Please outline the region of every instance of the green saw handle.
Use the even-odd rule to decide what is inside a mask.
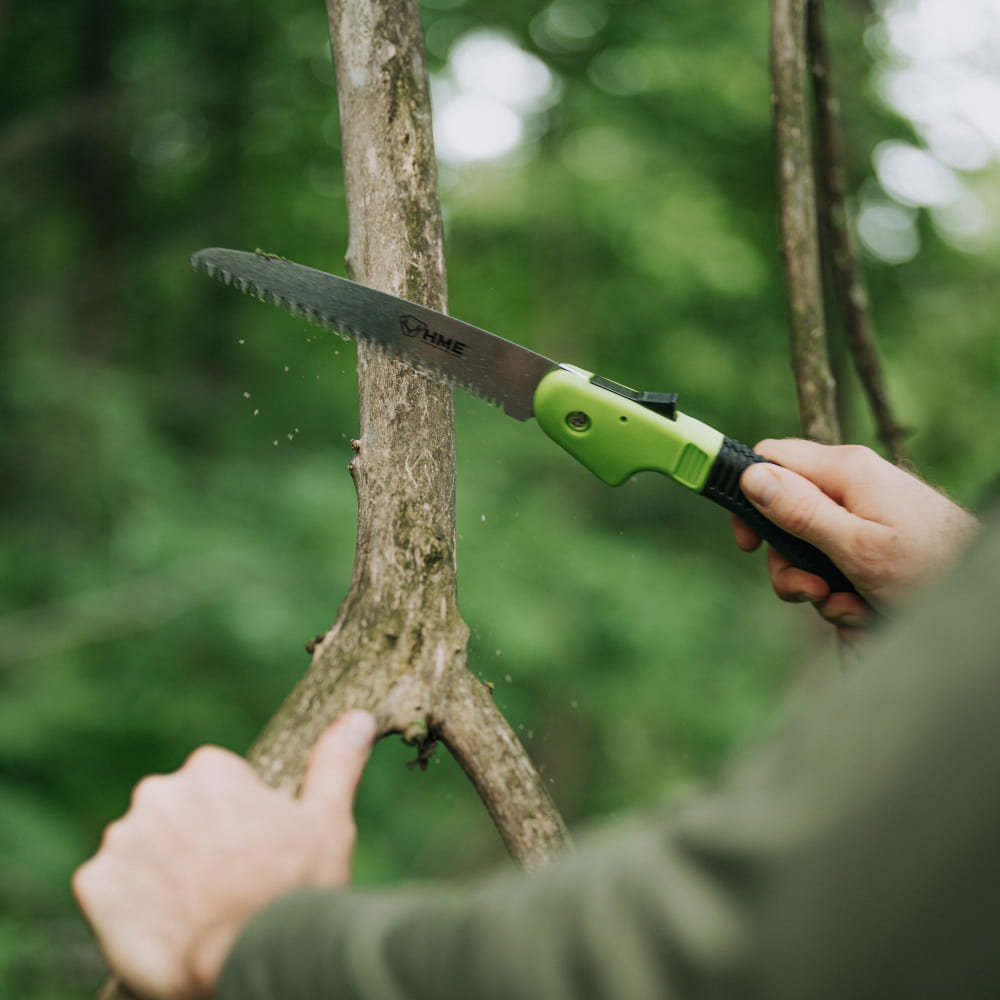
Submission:
[[[796,566],[825,580],[834,592],[857,592],[855,587],[825,553],[809,543],[783,530],[757,511],[739,488],[740,473],[749,465],[766,460],[751,449],[690,416],[674,410],[666,397],[639,392],[566,365],[546,374],[535,391],[534,412],[544,432],[592,472],[609,485],[620,485],[637,472],[649,470],[664,474],[739,516],[763,539]]]

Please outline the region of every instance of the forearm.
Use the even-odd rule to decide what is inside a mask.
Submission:
[[[1000,867],[995,848],[1000,819],[994,764],[1000,756],[1000,683],[995,676],[1000,624],[994,608],[1000,562],[1000,534],[993,530],[955,577],[963,582],[932,594],[903,628],[889,631],[868,665],[797,715],[737,766],[716,792],[634,830],[607,839],[535,876],[510,878],[465,896],[347,894],[285,899],[260,916],[243,937],[226,971],[222,1000],[431,998],[446,995],[492,999],[767,997],[772,1000],[998,995],[1000,970],[992,938],[1000,917]]]
[[[741,906],[741,894],[717,883],[717,876],[668,839],[660,822],[653,821],[629,832],[593,840],[578,853],[538,876],[511,875],[460,895],[430,891],[387,893],[301,892],[280,900],[259,916],[243,936],[225,972],[220,1000],[296,1000],[329,995],[340,1000],[440,1000],[441,995],[493,1000],[585,1000],[589,998],[684,997],[740,967],[750,951],[745,932],[750,924],[727,910]]]

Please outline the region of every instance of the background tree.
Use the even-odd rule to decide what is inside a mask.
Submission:
[[[43,998],[90,996],[101,970],[68,896],[67,877],[141,774],[175,767],[195,742],[217,742],[242,752],[300,674],[289,653],[330,624],[330,609],[349,587],[357,512],[347,468],[357,427],[353,348],[191,275],[187,254],[206,243],[265,248],[336,271],[347,245],[339,140],[323,12],[304,0],[273,4],[48,1],[11,7],[2,39],[3,300],[7,308],[0,366],[5,531],[0,566],[5,608],[0,637],[0,993]],[[423,10],[441,123],[475,93],[459,58],[484,28],[543,65],[549,84],[509,107],[523,138],[504,157],[469,161],[440,138],[452,313],[642,388],[679,390],[684,408],[745,441],[798,430],[787,358],[770,127],[767,11],[753,4],[667,9],[656,3],[461,4],[438,0]],[[469,654],[539,765],[563,814],[575,824],[659,800],[705,773],[763,725],[816,633],[808,609],[773,607],[759,562],[735,551],[719,511],[651,476],[610,491],[530,428],[460,395],[457,399],[459,603],[472,631]],[[981,502],[994,475],[996,396],[994,166],[955,175],[981,201],[983,226],[946,227],[944,209],[891,198],[883,142],[918,148],[923,125],[880,102],[874,84],[898,54],[881,18],[837,5],[829,28],[842,96],[849,197],[869,229],[868,279],[892,387],[918,468],[968,503]],[[441,754],[424,774],[404,768],[412,749],[381,744],[360,797],[358,879],[369,885],[411,874],[456,876],[500,860],[503,850],[463,775]],[[847,377],[846,438],[873,441],[871,425]]]

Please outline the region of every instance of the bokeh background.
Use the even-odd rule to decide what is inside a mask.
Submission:
[[[173,769],[200,742],[245,750],[308,663],[302,642],[330,625],[350,579],[356,503],[346,467],[357,426],[353,347],[192,273],[187,255],[205,244],[264,249],[341,273],[347,241],[336,106],[323,6],[310,0],[34,0],[0,5],[0,220],[2,531],[0,582],[0,997],[90,997],[103,972],[67,882],[144,773]],[[423,7],[434,86],[452,312],[550,355],[644,389],[680,392],[682,408],[742,440],[797,433],[776,236],[765,4],[576,0],[429,0]],[[472,661],[531,750],[569,822],[581,826],[659,802],[703,778],[769,722],[789,694],[837,663],[809,608],[780,606],[769,595],[761,559],[736,551],[722,512],[651,474],[615,490],[605,487],[537,432],[471,399],[458,399],[458,509],[461,606],[473,632]],[[985,503],[997,469],[1000,92],[1000,5],[994,0],[857,0],[829,6],[853,212],[894,400],[918,470],[968,505]],[[378,748],[359,801],[358,880],[371,885],[413,876],[461,878],[503,862],[499,841],[455,766],[441,753],[425,773],[404,766],[413,753],[396,742]],[[832,316],[849,439],[875,443]]]

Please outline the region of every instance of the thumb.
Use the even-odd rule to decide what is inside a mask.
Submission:
[[[323,733],[314,745],[300,795],[301,802],[335,814],[351,812],[355,794],[376,737],[376,721],[367,711],[353,710],[344,714]]]
[[[824,551],[836,562],[838,555],[844,554],[856,528],[858,519],[809,480],[793,471],[771,463],[757,463],[744,470],[740,482],[741,489],[754,506],[772,522],[792,534],[809,542]]]

